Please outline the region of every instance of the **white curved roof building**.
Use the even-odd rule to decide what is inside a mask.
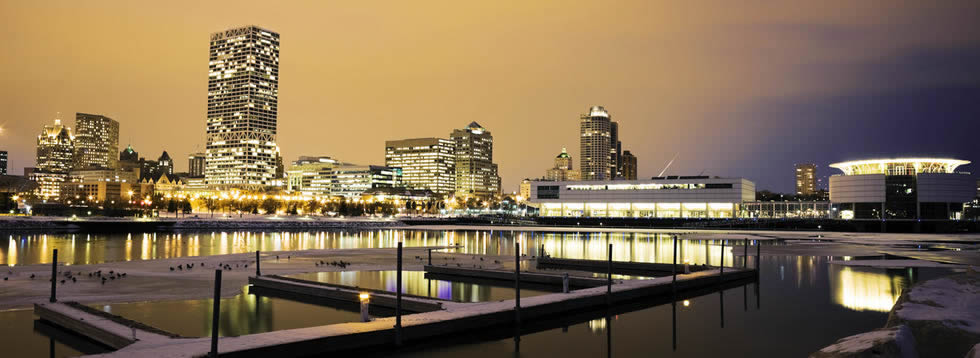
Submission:
[[[832,176],[830,180],[830,197],[834,211],[838,217],[846,219],[906,219],[911,220],[920,219],[950,220],[959,218],[962,210],[963,203],[971,201],[976,196],[975,179],[968,173],[955,172],[957,168],[970,163],[969,161],[947,158],[914,158],[875,159],[850,161],[831,164],[830,167],[841,170],[843,174]]]

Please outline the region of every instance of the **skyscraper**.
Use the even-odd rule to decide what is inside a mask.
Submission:
[[[114,169],[118,167],[117,155],[119,143],[119,122],[102,115],[82,113],[76,113],[76,119],[74,169],[87,169],[91,168]]]
[[[616,150],[612,145],[612,126],[609,113],[601,106],[594,106],[590,108],[589,113],[581,115],[580,120],[580,168],[582,180],[610,180],[615,173],[609,171],[617,165],[611,155]]]
[[[205,172],[206,153],[193,153],[188,156],[189,166],[188,172],[188,176],[196,178],[203,177]]]
[[[795,167],[796,189],[796,195],[801,196],[810,196],[816,194],[816,165],[811,163],[807,163],[803,164],[797,164]]]
[[[7,151],[0,151],[0,175],[8,175],[8,155]]]
[[[386,167],[398,168],[402,169],[402,181],[406,187],[414,189],[428,190],[438,194],[451,194],[455,191],[456,179],[455,175],[456,167],[455,163],[456,159],[453,141],[441,138],[416,138],[399,140],[386,141],[385,156]]]
[[[456,183],[455,194],[461,197],[471,196],[486,198],[500,194],[500,178],[498,174],[497,165],[492,161],[493,138],[491,133],[476,122],[472,122],[465,128],[457,129],[452,132],[451,137],[455,145]]]
[[[618,123],[614,121],[610,121],[610,172],[609,179],[617,179],[623,177],[622,169],[623,165],[622,156],[622,144],[619,138],[619,128]]]
[[[637,158],[629,151],[625,151],[622,153],[621,160],[622,164],[621,168],[622,176],[625,180],[637,180]]]
[[[58,198],[60,194],[60,184],[66,181],[69,172],[74,164],[75,140],[70,128],[63,126],[60,119],[55,119],[54,124],[44,126],[41,133],[38,137],[37,144],[36,168],[30,178],[39,184],[37,195],[47,198]]]
[[[567,153],[566,148],[562,148],[562,152],[554,158],[554,166],[546,171],[545,179],[552,181],[573,181],[580,180],[581,178],[579,171],[573,170],[572,161],[571,156]]]
[[[276,183],[276,150],[279,54],[279,34],[254,26],[246,26],[212,34],[210,40],[207,135],[205,178],[207,185],[214,187],[261,187]]]

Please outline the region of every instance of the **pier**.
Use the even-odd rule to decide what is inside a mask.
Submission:
[[[557,293],[521,298],[519,325],[515,312],[515,300],[473,303],[458,303],[408,296],[402,296],[403,310],[412,312],[412,307],[421,313],[401,315],[400,344],[410,344],[438,338],[449,338],[461,332],[480,330],[498,330],[508,327],[534,326],[539,322],[590,311],[615,309],[620,305],[634,305],[641,300],[667,302],[697,292],[709,292],[713,289],[754,281],[758,275],[755,269],[726,267],[723,271],[715,268],[684,274],[641,280],[623,280],[611,285],[574,290],[568,293]],[[395,316],[364,321],[285,330],[234,337],[221,337],[219,354],[226,357],[275,355],[280,356],[310,355],[364,349],[386,349],[396,346]],[[70,303],[36,304],[35,311],[41,318],[118,350],[98,356],[113,357],[145,356],[164,357],[200,357],[210,353],[211,338],[185,338],[173,336],[142,325],[129,325],[92,312],[98,310]],[[350,302],[362,289],[280,277],[251,277],[250,282],[259,287],[329,300]],[[393,294],[372,290],[372,304],[383,304]],[[521,279],[541,279],[552,282],[555,276],[521,272]],[[488,272],[483,276],[492,277],[500,273]],[[452,269],[442,273],[463,271]],[[513,278],[513,272],[506,272]]]

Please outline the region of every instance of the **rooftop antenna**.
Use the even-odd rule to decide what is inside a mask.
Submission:
[[[662,177],[667,170],[674,161],[678,155],[680,153],[676,153],[673,157],[667,164],[663,170],[656,176],[661,177]]]

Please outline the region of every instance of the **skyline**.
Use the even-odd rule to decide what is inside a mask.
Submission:
[[[385,140],[438,136],[473,120],[493,131],[504,192],[516,191],[520,179],[542,177],[561,147],[573,148],[569,155],[581,157],[576,148],[579,116],[593,105],[605,106],[625,130],[619,137],[639,159],[639,178],[655,176],[674,155],[680,153],[668,174],[743,177],[758,183],[758,189],[792,192],[794,163],[815,162],[820,179],[837,172],[826,165],[844,160],[907,155],[980,160],[970,121],[980,116],[980,32],[971,15],[980,5],[966,1],[957,4],[857,5],[808,9],[774,9],[770,15],[672,4],[670,8],[644,4],[561,6],[545,2],[520,6],[470,4],[453,6],[455,17],[439,16],[439,6],[392,4],[376,10],[355,4],[309,8],[308,20],[234,8],[214,19],[210,4],[161,7],[149,12],[127,4],[0,4],[12,50],[0,55],[0,67],[12,69],[3,93],[9,117],[1,120],[0,149],[9,151],[11,174],[33,165],[36,132],[58,113],[99,113],[120,122],[119,148],[129,144],[150,158],[165,150],[175,157],[178,171],[186,171],[187,154],[204,151],[207,38],[213,32],[248,24],[270,29],[282,35],[279,142],[286,163],[304,155],[322,155],[362,164],[383,164]],[[345,25],[359,32],[358,42],[343,34]],[[505,24],[493,23],[491,14],[506,16]],[[296,15],[296,4],[284,4],[284,11]],[[337,22],[312,20],[320,13]],[[579,26],[587,18],[596,26]],[[181,26],[165,25],[179,18]],[[684,33],[683,42],[670,36]],[[963,170],[977,172],[975,163]]]

